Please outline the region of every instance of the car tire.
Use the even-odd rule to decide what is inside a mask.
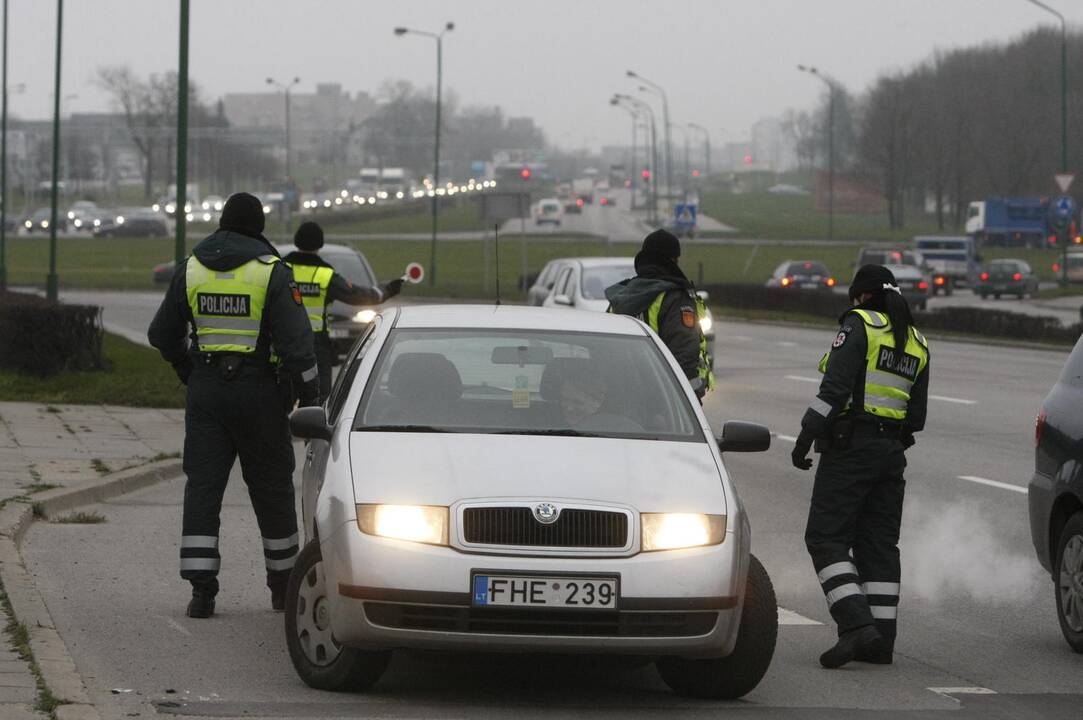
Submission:
[[[1071,648],[1077,653],[1083,654],[1083,590],[1079,586],[1078,579],[1073,589],[1072,573],[1078,578],[1083,572],[1083,512],[1076,512],[1068,521],[1062,529],[1056,545],[1056,561],[1054,565],[1054,588],[1058,617],[1063,635]],[[1069,619],[1068,614],[1074,607],[1073,618]],[[1067,607],[1069,598],[1072,599],[1072,608]]]
[[[285,627],[288,652],[296,672],[307,685],[316,689],[334,691],[364,691],[374,685],[385,671],[390,659],[390,651],[365,651],[338,645],[334,640],[330,626],[330,613],[326,601],[320,544],[311,540],[299,553],[288,582],[285,612]]]
[[[944,287],[944,292],[945,296],[949,296],[953,295],[954,289],[953,284],[947,283]]]
[[[743,608],[736,644],[732,653],[724,658],[700,659],[669,657],[656,659],[656,667],[664,682],[676,693],[699,698],[720,699],[737,699],[752,691],[762,679],[770,665],[774,653],[778,630],[777,603],[772,583],[765,569],[755,556],[750,556],[750,561]]]
[[[993,296],[995,300],[1000,300],[1001,298],[1001,293],[993,293]]]

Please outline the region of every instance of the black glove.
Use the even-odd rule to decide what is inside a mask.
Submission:
[[[909,448],[915,444],[916,442],[914,435],[912,432],[907,431],[902,434],[900,438],[904,450]]]
[[[813,463],[812,459],[807,457],[812,445],[800,439],[796,444],[791,456],[793,465],[798,469],[806,471],[812,467]]]
[[[383,299],[386,300],[399,294],[404,283],[403,278],[398,278],[381,285],[380,288],[383,294]]]
[[[302,383],[299,388],[298,397],[298,407],[319,406],[320,390],[318,377],[310,382]]]
[[[185,356],[184,359],[172,365],[173,368],[177,376],[182,384],[186,385],[193,369],[193,362],[190,356]]]

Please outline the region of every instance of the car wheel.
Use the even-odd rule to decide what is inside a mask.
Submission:
[[[1062,531],[1057,543],[1056,563],[1054,567],[1054,583],[1058,615],[1063,635],[1073,650],[1078,653],[1083,653],[1083,512],[1078,512],[1068,520]]]
[[[285,615],[286,638],[288,651],[295,670],[305,683],[316,689],[335,691],[363,691],[375,684],[385,671],[390,658],[390,652],[363,651],[338,645],[333,636],[319,542],[311,541],[300,551],[288,582]]]
[[[676,657],[659,658],[656,662],[656,667],[664,682],[676,693],[695,697],[717,699],[735,699],[743,696],[755,688],[765,674],[772,660],[778,632],[777,604],[772,584],[767,572],[755,556],[751,556],[743,609],[736,644],[732,653],[728,657],[707,659],[692,659]]]
[[[995,299],[997,300],[1001,299],[1001,293],[993,293],[994,300]]]
[[[944,286],[944,292],[945,296],[949,296],[953,295],[954,289],[953,284],[949,283]]]

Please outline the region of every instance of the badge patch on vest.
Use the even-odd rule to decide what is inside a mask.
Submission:
[[[289,282],[289,286],[292,297],[296,305],[302,305],[303,301],[301,291],[297,284],[293,282]]]
[[[229,294],[205,293],[199,292],[197,296],[197,302],[198,314],[203,315],[218,316],[249,317],[250,296],[242,294]]]
[[[888,347],[880,347],[875,369],[904,377],[915,382],[920,364],[919,358],[904,352],[900,354],[895,349]]]
[[[695,325],[696,314],[694,309],[689,307],[681,307],[681,317],[683,325],[688,328],[693,328]]]
[[[309,283],[303,282],[298,284],[298,288],[302,297],[319,297],[321,293],[321,289],[319,283]]]

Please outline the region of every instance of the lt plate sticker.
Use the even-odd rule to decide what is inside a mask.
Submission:
[[[530,405],[530,395],[528,385],[529,378],[523,374],[515,377],[515,387],[512,392],[512,405],[513,409],[529,409]]]
[[[844,331],[840,331],[837,336],[832,345],[833,348],[838,348],[842,346],[845,342],[847,338],[847,333]]]

